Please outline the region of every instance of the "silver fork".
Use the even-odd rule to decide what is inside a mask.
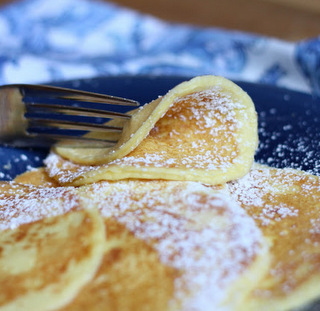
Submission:
[[[111,105],[133,106],[135,107],[139,105],[138,101],[102,94],[53,86],[41,85],[16,84],[0,86],[0,143],[17,147],[46,147],[54,143],[59,143],[65,146],[78,147],[108,147],[113,145],[118,141],[113,137],[107,140],[91,138],[82,136],[78,131],[117,133],[122,133],[123,126],[111,126],[97,122],[96,118],[105,120],[119,118],[126,120],[130,120],[130,115],[114,111],[111,109],[107,110],[100,107],[105,105],[111,108]],[[84,102],[90,104],[94,103],[99,105],[99,108],[83,107],[78,105]]]

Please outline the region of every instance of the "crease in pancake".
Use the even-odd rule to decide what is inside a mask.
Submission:
[[[255,165],[248,175],[238,180],[228,184],[232,195],[256,222],[263,232],[264,236],[272,242],[270,249],[271,263],[268,274],[263,278],[259,285],[251,294],[247,301],[247,310],[288,310],[301,307],[319,297],[320,267],[320,178],[308,173],[292,169],[278,169],[260,165]]]
[[[99,266],[103,255],[105,236],[104,225],[97,210],[77,210],[53,217],[49,217],[33,222],[22,224],[18,228],[1,231],[0,238],[0,289],[0,311],[7,311],[13,310],[36,311],[56,310],[60,307],[70,302],[87,282],[91,280]]]
[[[252,164],[258,141],[257,128],[257,118],[254,106],[249,96],[239,87],[229,80],[220,77],[210,76],[201,76],[182,83],[171,90],[164,96],[157,100],[156,111],[161,110],[162,114],[158,114],[158,119],[148,120],[148,135],[142,138],[139,144],[129,153],[122,157],[114,158],[111,162],[104,164],[100,160],[82,162],[81,150],[57,149],[48,156],[45,162],[49,176],[56,179],[60,184],[82,185],[102,180],[114,180],[134,178],[143,179],[157,179],[199,181],[210,184],[217,184],[229,181],[242,176],[247,173]],[[75,153],[75,158],[69,156],[68,152]],[[85,163],[90,165],[79,164],[75,162]],[[87,149],[86,154],[92,151]],[[141,128],[146,126],[142,123]]]
[[[227,308],[240,310],[241,302],[263,275],[269,265],[268,258],[267,245],[259,230],[252,219],[246,215],[242,208],[223,195],[223,189],[216,192],[196,182],[136,181],[105,182],[97,183],[79,188],[84,205],[97,207],[106,220],[120,224],[123,230],[129,230],[136,238],[155,250],[162,265],[171,272],[165,279],[173,289],[173,295],[166,294],[168,306],[161,310],[211,310],[215,308]],[[110,274],[115,275],[116,281],[111,284],[119,290],[106,288],[111,281],[103,283],[92,291],[89,286],[97,286],[96,281],[86,287],[85,292],[90,291],[93,310],[99,310],[95,307],[95,301],[101,306],[101,293],[106,292],[105,308],[114,299],[115,303],[126,299],[126,295],[134,301],[130,295],[134,290],[134,286],[141,286],[140,282],[134,282],[128,286],[124,280],[133,276],[129,273],[144,274],[144,266],[137,266],[138,271],[131,272],[129,262],[127,270],[120,273],[124,275],[123,280],[116,277],[116,273],[112,271],[98,273],[96,279],[107,279]],[[87,306],[85,299],[86,293],[80,294],[65,310],[83,310],[83,306]],[[106,261],[113,248],[125,249],[128,245],[115,242],[111,243],[114,238],[111,231],[109,238],[111,245],[105,256]],[[152,285],[162,291],[161,286],[156,279]],[[118,292],[117,296],[111,298],[108,293],[114,290]],[[140,290],[142,296],[145,290]]]
[[[164,114],[167,109],[167,105],[159,105],[159,98],[150,103],[130,112],[131,117],[129,120],[119,119],[112,120],[107,123],[111,126],[115,126],[124,127],[119,138],[119,133],[90,133],[85,136],[90,137],[117,141],[114,147],[106,148],[77,148],[61,147],[57,146],[53,148],[57,153],[75,162],[82,164],[98,164],[107,163],[111,161],[122,157],[126,155],[136,147],[148,134],[158,119]]]

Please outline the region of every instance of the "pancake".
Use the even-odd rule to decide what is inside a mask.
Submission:
[[[58,187],[59,185],[55,179],[49,177],[45,170],[46,169],[42,167],[40,168],[35,169],[28,171],[27,171],[17,176],[14,180],[16,183],[32,185],[36,186],[51,187]]]
[[[107,241],[107,245],[104,257],[101,265],[93,280],[86,285],[80,292],[73,302],[58,310],[63,311],[75,311],[82,310],[99,311],[103,310],[122,311],[120,310],[162,311],[167,310],[168,301],[173,295],[174,286],[173,280],[178,274],[176,270],[161,263],[157,252],[141,240],[136,238],[130,231],[113,219],[106,219],[105,222]]]
[[[146,118],[148,126],[150,122],[154,124],[149,130],[148,135],[129,153],[123,157],[119,157],[104,165],[97,157],[94,161],[84,161],[83,158],[98,151],[66,148],[56,148],[47,158],[45,162],[48,174],[62,185],[81,185],[102,180],[118,180],[131,178],[197,181],[210,184],[220,184],[241,177],[248,172],[252,164],[258,140],[257,131],[257,118],[254,106],[249,96],[239,87],[230,81],[220,77],[210,76],[202,76],[183,83],[170,90],[163,98],[158,99],[155,111],[161,110],[163,113],[155,123],[153,119]],[[145,126],[144,122],[141,127]]]
[[[268,258],[267,245],[253,220],[237,205],[224,196],[221,189],[215,191],[200,184],[191,182],[139,181],[124,181],[120,182],[102,182],[79,188],[85,206],[97,206],[106,222],[107,232],[107,244],[105,256],[99,271],[95,277],[64,310],[194,310],[241,310],[241,302],[263,275],[269,265]]]
[[[1,231],[0,238],[0,310],[29,310],[36,311],[55,310],[72,300],[78,292],[94,275],[99,266],[103,254],[104,236],[104,228],[101,218],[96,210],[76,210],[58,216],[42,219],[35,222],[23,224],[13,230],[9,229]]]
[[[320,297],[320,291],[319,287],[320,279],[320,178],[304,172],[291,169],[279,169],[262,166],[257,166],[246,176],[228,185],[233,196],[256,222],[266,236],[273,243],[270,249],[271,257],[271,265],[268,273],[256,289],[251,294],[247,302],[247,310],[289,310],[300,307],[311,302],[312,300]]]
[[[75,209],[80,208],[80,202],[76,190],[72,187],[59,187],[55,188],[51,187],[39,187],[31,185],[26,185],[13,182],[2,182],[0,185],[0,230],[15,228],[22,224],[36,221],[48,217],[60,215]]]

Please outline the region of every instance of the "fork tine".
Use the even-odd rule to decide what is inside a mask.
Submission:
[[[32,139],[33,144],[35,143],[34,139],[35,140],[41,141],[41,145],[45,147],[53,144],[51,143],[55,143],[60,146],[76,148],[79,147],[79,148],[88,147],[93,148],[112,147],[118,142],[113,140],[100,139],[91,137],[89,138],[82,136],[73,136],[66,134],[39,133],[36,134],[32,134],[28,136]]]
[[[66,129],[84,131],[107,132],[111,132],[118,133],[122,132],[122,127],[119,127],[109,126],[105,124],[97,124],[82,122],[65,120],[49,119],[41,119],[36,118],[34,119],[30,119],[30,124],[29,122],[30,127],[45,127],[62,129]]]
[[[80,148],[86,147],[93,148],[102,148],[111,147],[115,145],[117,141],[102,139],[93,138],[91,137],[89,138],[81,136],[75,136],[66,134],[40,133],[26,133],[28,134],[22,137],[17,137],[9,142],[3,142],[6,144],[17,147],[30,147],[47,148],[54,144],[65,147]]]
[[[108,104],[120,105],[131,106],[139,106],[139,102],[135,101],[136,100],[127,99],[115,96],[108,95],[95,93],[81,90],[77,90],[66,88],[54,86],[42,85],[18,84],[13,84],[12,87],[18,87],[23,95],[25,95],[29,92],[36,92],[38,97],[40,97],[75,100],[76,101],[81,101],[97,103]]]
[[[48,112],[56,114],[63,114],[86,117],[85,116],[91,117],[108,118],[120,118],[129,119],[132,117],[127,114],[99,109],[69,106],[57,104],[50,104],[30,103],[26,103],[27,111],[31,112],[35,110],[34,112],[41,112],[43,113]]]
[[[131,115],[113,111],[106,111],[100,107],[94,108],[76,105],[74,105],[70,102],[58,102],[59,98],[82,101],[88,101],[92,103],[117,104],[127,106],[136,106],[140,104],[135,101],[107,95],[56,87],[41,85],[16,84],[0,86],[1,121],[0,124],[0,142],[9,145],[19,147],[39,147],[51,145],[54,142],[74,147],[81,147],[85,146],[94,147],[109,147],[117,143],[121,136],[125,122],[131,118]],[[116,122],[114,126],[105,123],[101,124],[96,120],[87,119],[91,117],[106,119],[122,118],[121,122]],[[106,133],[103,138],[99,139],[90,136],[84,137],[81,132],[89,132],[98,133]],[[50,99],[57,99],[54,103],[50,103]],[[49,99],[48,103],[45,99]]]

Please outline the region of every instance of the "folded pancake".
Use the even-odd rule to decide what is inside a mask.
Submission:
[[[163,112],[155,123],[155,119],[143,118],[148,121],[141,124],[141,128],[147,126],[149,132],[131,152],[122,157],[118,157],[103,165],[104,160],[97,157],[92,161],[83,159],[91,159],[90,154],[96,155],[95,150],[86,149],[56,148],[48,157],[45,162],[49,176],[57,180],[59,184],[70,185],[81,185],[102,180],[116,180],[132,178],[199,181],[210,184],[218,184],[238,178],[247,173],[252,164],[258,140],[257,131],[257,118],[254,106],[249,96],[240,88],[230,81],[220,77],[210,76],[201,76],[180,84],[171,90],[163,97],[158,99],[155,110]]]
[[[300,307],[316,298],[320,297],[319,285],[320,281],[320,178],[304,172],[291,169],[279,169],[262,166],[256,166],[247,176],[229,184],[232,195],[254,219],[265,235],[272,243],[270,250],[272,258],[268,274],[251,294],[247,302],[247,310],[289,310]]]
[[[78,292],[94,275],[102,259],[105,236],[103,223],[99,214],[96,210],[75,210],[67,213],[53,217],[44,218],[34,222],[23,224],[14,229],[7,229],[0,232],[0,310],[25,310],[36,311],[55,310],[72,300]],[[11,199],[7,198],[9,204],[7,208],[11,210]],[[37,203],[34,207],[29,200],[29,208],[37,208]],[[1,201],[1,208],[5,207],[5,202]]]
[[[222,190],[215,191],[200,184],[192,182],[138,181],[121,181],[119,182],[103,182],[81,187],[83,204],[89,206],[96,205],[105,219],[107,230],[107,246],[103,262],[93,281],[89,282],[78,295],[73,302],[62,310],[162,310],[219,310],[224,308],[232,310],[241,310],[241,302],[263,275],[269,265],[267,246],[260,232],[251,218],[238,206],[225,197]]]
[[[129,120],[125,119],[115,119],[108,122],[108,125],[116,127],[122,127],[123,129],[120,135],[117,133],[90,133],[86,135],[89,137],[94,137],[100,139],[113,140],[118,142],[113,147],[107,148],[74,148],[58,146],[54,148],[57,153],[77,163],[84,164],[99,164],[108,163],[113,160],[120,158],[126,155],[136,147],[137,147],[142,140],[146,137],[157,121],[166,112],[169,103],[159,105],[160,101],[157,99],[148,104],[143,106],[128,113],[132,116]]]

